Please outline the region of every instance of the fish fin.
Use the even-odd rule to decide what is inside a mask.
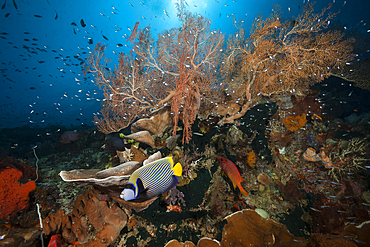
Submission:
[[[150,198],[143,196],[144,197],[140,197],[130,201],[130,202],[139,203],[145,202],[157,200],[156,199],[159,197],[157,196]]]
[[[240,192],[242,192],[240,193],[247,197],[250,197],[249,193],[246,191],[244,189],[240,184],[238,187]]]
[[[174,172],[175,177],[176,176],[181,176],[182,174],[182,167],[180,163],[178,163],[172,168]]]
[[[243,178],[241,178],[241,183],[240,181],[241,185],[243,183],[247,183],[247,180]]]
[[[236,189],[237,185],[237,184],[232,181],[233,188]]]
[[[148,188],[144,188],[144,186],[142,181],[139,177],[137,180],[138,192],[138,197],[140,193],[141,194],[142,194],[147,192],[149,188],[148,186]]]

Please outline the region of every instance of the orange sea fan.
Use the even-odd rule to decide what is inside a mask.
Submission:
[[[131,42],[136,38],[138,31],[139,22],[137,21],[135,24],[135,25],[130,36],[127,40],[127,41],[131,41]]]

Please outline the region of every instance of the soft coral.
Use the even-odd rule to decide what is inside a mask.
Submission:
[[[19,181],[23,175],[21,171],[16,168],[12,165],[8,163],[1,162],[0,165],[0,219],[4,219],[13,213],[20,211],[24,209],[28,206],[29,192],[36,190],[36,185],[34,181],[30,181],[24,184],[20,184]]]

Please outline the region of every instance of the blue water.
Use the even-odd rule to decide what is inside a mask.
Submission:
[[[27,125],[42,127],[46,125],[92,125],[93,115],[100,111],[100,103],[103,97],[102,92],[92,82],[92,77],[84,77],[82,71],[83,63],[89,52],[99,41],[109,45],[106,54],[112,61],[110,67],[114,68],[119,52],[128,53],[131,48],[127,40],[136,22],[140,22],[140,27],[150,26],[154,37],[163,30],[179,26],[176,14],[175,0],[167,1],[88,1],[84,0],[74,1],[32,0],[34,1],[4,0],[0,3],[3,7],[0,11],[0,29],[1,91],[1,128]],[[229,35],[235,32],[234,20],[239,21],[244,18],[246,28],[250,26],[258,13],[268,17],[274,5],[279,4],[285,14],[283,18],[291,18],[298,15],[307,0],[293,0],[289,1],[269,0],[262,1],[240,0],[236,1],[226,0],[213,0],[203,1],[187,0],[188,10],[203,15],[212,21],[211,27]],[[368,0],[344,1],[322,0],[314,6],[317,11],[333,2],[332,12],[340,11],[337,18],[347,30],[357,27],[366,35],[370,35],[369,30]],[[87,26],[81,27],[81,18]],[[89,38],[93,40],[93,44],[88,44]],[[116,47],[119,42],[123,47]]]

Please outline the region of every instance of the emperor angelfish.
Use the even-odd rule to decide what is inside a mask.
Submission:
[[[176,186],[178,182],[177,176],[182,176],[182,167],[180,163],[178,163],[175,165],[172,157],[167,157],[155,161],[148,164],[136,170],[130,177],[125,189],[121,193],[120,197],[126,201],[130,201],[133,200],[137,202],[142,202],[150,199],[156,196],[166,192],[170,190]]]

